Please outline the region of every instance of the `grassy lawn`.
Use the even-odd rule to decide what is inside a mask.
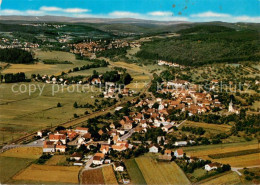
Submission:
[[[135,160],[136,159],[128,159],[130,160],[126,160],[125,163],[128,173],[131,179],[131,183],[134,184],[146,184],[146,182]]]
[[[6,157],[0,156],[0,180],[1,184],[4,183],[8,182],[8,180],[14,176],[17,173],[21,170],[28,166],[34,159],[18,158],[10,157]]]
[[[188,179],[182,170],[180,169],[176,163],[172,162],[168,163],[158,162],[150,157],[143,156],[135,159],[144,177],[147,184],[190,184],[189,180]]]

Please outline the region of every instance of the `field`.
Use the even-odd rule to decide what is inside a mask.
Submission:
[[[223,185],[236,184],[240,184],[241,182],[239,175],[235,172],[230,172],[223,174],[212,177],[208,179],[204,180],[198,184],[205,185],[216,185],[214,184]]]
[[[215,124],[211,124],[199,122],[185,121],[185,123],[181,126],[190,127],[201,127],[207,132],[209,133],[207,134],[217,134],[225,132],[225,133],[230,131],[231,127],[230,125],[218,125],[216,126]]]
[[[255,140],[248,142],[234,143],[220,144],[216,145],[196,146],[185,148],[184,149],[184,153],[185,151],[188,156],[195,156],[203,159],[207,159],[218,162],[226,164],[229,164],[234,167],[242,167],[246,166],[259,165],[259,153],[246,155],[239,156],[229,157],[218,159],[211,159],[208,155],[216,154],[220,154],[230,152],[238,152],[244,150],[257,149],[258,145]]]
[[[100,168],[98,169],[88,170],[83,172],[82,175],[82,184],[105,184],[105,181],[103,176],[102,169]]]
[[[169,163],[160,163],[150,157],[143,156],[135,159],[144,177],[147,184],[190,184],[189,180],[187,178],[184,173],[178,166],[178,165],[173,162]]]
[[[131,179],[131,183],[134,184],[146,184],[146,182],[137,164],[135,159],[128,159],[130,160],[126,160],[125,163],[128,173]]]
[[[45,75],[43,74],[52,75],[58,75],[63,71],[65,72],[75,67],[79,67],[89,63],[91,62],[89,62],[81,60],[77,60],[75,59],[75,55],[71,53],[58,51],[47,51],[35,50],[35,58],[39,58],[39,61],[47,60],[67,61],[72,62],[72,64],[57,64],[51,65],[42,63],[42,62],[34,64],[26,65],[28,64],[13,64],[2,72],[3,74],[10,73],[24,72],[28,78],[29,76],[30,78],[31,74],[36,74]]]
[[[61,166],[57,166],[39,165],[33,164],[27,168],[13,177],[14,180],[26,180],[48,182],[55,182],[60,183],[58,182],[67,183],[78,183],[78,173],[80,169],[80,167],[72,166],[73,167]]]
[[[102,168],[103,175],[105,184],[114,184],[114,185],[118,184],[115,175],[112,165],[108,165],[110,166],[106,166]]]
[[[42,154],[42,148],[40,147],[23,147],[19,148],[15,148],[5,151],[5,152],[0,154],[1,157],[14,157],[21,158],[38,159]]]
[[[46,163],[45,161],[45,165],[60,165],[66,162],[66,156],[64,155],[56,155],[52,156]]]
[[[28,166],[34,159],[18,158],[10,157],[6,157],[0,156],[0,183],[2,184],[7,182],[17,173],[21,170]]]
[[[232,152],[222,153],[209,155],[210,158],[217,159],[229,157],[231,157],[245,155],[250,154],[259,153],[260,151],[259,149],[252,149],[250,150],[242,150],[234,152]]]
[[[65,122],[73,118],[73,114],[75,113],[78,115],[84,114],[87,109],[81,109],[83,108],[76,109],[72,106],[76,100],[79,104],[94,103],[94,97],[92,100],[91,96],[95,96],[101,93],[99,90],[93,87],[93,92],[89,89],[86,88],[85,90],[90,92],[82,92],[81,89],[82,86],[79,86],[79,91],[77,91],[77,87],[74,85],[63,88],[60,86],[56,87],[52,86],[51,84],[37,83],[30,83],[30,85],[34,85],[38,88],[35,92],[30,95],[28,91],[29,83],[25,83],[27,88],[27,92],[23,93],[16,92],[12,92],[12,84],[2,84],[0,87],[0,126],[1,124],[0,135],[1,139],[0,144],[11,141],[13,136],[13,139],[19,138],[21,136],[47,127],[54,126],[63,122]],[[53,90],[58,90],[59,87],[59,93],[52,94]],[[57,107],[57,102],[61,103],[62,107]],[[39,87],[44,89],[43,90],[41,95],[40,93]],[[19,90],[19,86],[15,86],[15,90]],[[73,90],[74,87],[74,92],[68,92]],[[90,112],[92,110],[87,110]],[[21,83],[17,84],[20,85]]]

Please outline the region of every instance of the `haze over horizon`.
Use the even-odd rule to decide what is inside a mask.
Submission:
[[[253,22],[260,23],[260,17],[259,11],[260,7],[260,0],[252,0],[248,1],[244,0],[228,0],[230,1],[222,0],[189,0],[175,1],[167,0],[163,1],[157,0],[112,0],[109,1],[105,0],[64,0],[62,4],[59,0],[47,0],[43,1],[37,0],[19,0],[18,2],[15,0],[0,0],[0,15],[5,16],[11,15],[32,16],[42,16],[46,15],[55,16],[61,16],[77,18],[130,18],[161,21],[179,21],[202,22],[214,21],[235,22]]]

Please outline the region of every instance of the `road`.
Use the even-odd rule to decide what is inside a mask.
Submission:
[[[255,165],[255,166],[241,167],[231,167],[231,170],[235,172],[240,176],[243,175],[237,170],[241,170],[245,168],[253,168],[260,167],[260,165]]]
[[[121,137],[119,138],[122,140],[127,140],[130,136],[131,138],[131,136],[134,132],[135,128],[132,128],[130,131]]]
[[[186,120],[185,120],[180,123],[180,124],[176,126],[177,128],[183,124]]]

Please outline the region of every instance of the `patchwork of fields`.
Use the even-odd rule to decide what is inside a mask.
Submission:
[[[190,183],[188,179],[184,173],[178,166],[176,163],[172,162],[168,163],[162,162],[158,162],[150,156],[144,155],[146,156],[139,157],[135,159],[132,159],[126,162],[127,169],[129,173],[131,180],[133,184],[139,183],[146,184],[190,184]]]
[[[226,157],[215,159],[210,158],[209,155],[218,154],[220,154],[232,152],[238,152],[238,154],[242,151],[246,150],[257,149],[258,145],[256,141],[254,140],[249,142],[233,143],[221,144],[215,145],[211,145],[197,146],[184,148],[184,153],[185,151],[188,156],[195,156],[204,159],[208,159],[212,161],[221,162],[219,163],[229,164],[233,167],[239,167],[250,166],[259,165],[260,157],[259,153],[250,154],[237,156]]]

